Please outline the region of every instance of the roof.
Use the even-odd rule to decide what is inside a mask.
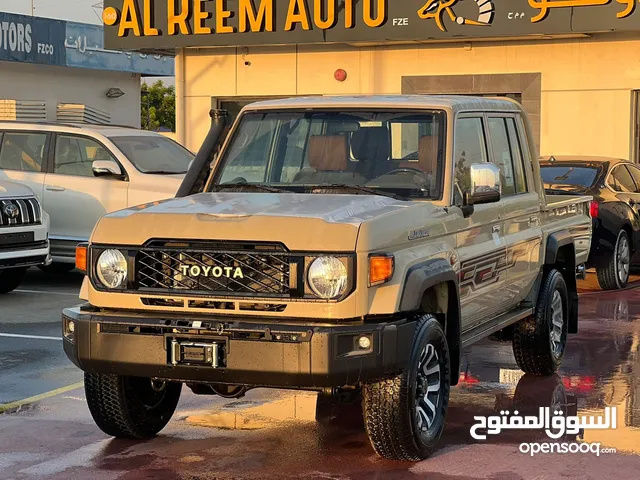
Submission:
[[[455,95],[369,95],[347,96],[332,96],[318,96],[298,97],[259,101],[246,106],[243,110],[266,109],[293,109],[316,108],[389,108],[412,109],[443,109],[455,112],[459,111],[478,110],[521,111],[522,107],[516,102],[506,97],[496,98]]]
[[[560,162],[591,163],[600,163],[609,162],[611,163],[628,162],[628,160],[612,157],[597,156],[577,155],[554,155],[550,156],[540,156],[540,163],[553,163],[549,161],[552,156],[556,162]]]
[[[50,131],[70,133],[74,133],[91,132],[98,133],[106,137],[129,136],[133,135],[140,136],[163,136],[156,132],[145,130],[130,126],[116,125],[103,125],[60,122],[32,122],[10,121],[0,120],[0,130],[33,130],[46,132]]]

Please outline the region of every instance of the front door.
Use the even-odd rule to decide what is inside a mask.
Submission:
[[[459,279],[460,297],[462,313],[463,332],[503,312],[505,302],[500,293],[505,286],[506,246],[503,231],[503,202],[476,206],[473,213],[467,218],[460,218],[456,237],[460,266]],[[454,203],[459,206],[462,202],[460,192],[470,189],[469,165],[479,163],[486,163],[489,159],[486,138],[486,122],[482,114],[459,116],[456,120],[454,138],[455,177],[454,182]]]
[[[51,220],[50,237],[52,241],[52,254],[56,256],[73,256],[76,244],[88,239],[98,219],[107,213],[126,208],[128,204],[127,198],[128,182],[118,177],[94,177],[92,163],[96,159],[104,160],[111,159],[115,160],[103,146],[91,138],[73,135],[59,134],[55,138],[54,158],[44,181],[44,209],[50,214]]]
[[[516,115],[502,114],[488,115],[488,125],[493,163],[500,168],[501,173],[503,202],[505,210],[504,225],[504,233],[507,245],[507,281],[500,295],[511,305],[516,305],[526,298],[533,287],[539,272],[540,259],[543,233],[541,229],[540,212],[541,200],[534,187],[530,159],[524,155],[529,151],[526,145],[521,145],[519,140],[525,138],[524,129],[520,127],[520,120]]]

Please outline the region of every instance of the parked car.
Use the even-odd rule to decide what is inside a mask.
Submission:
[[[195,393],[239,397],[252,387],[305,389],[354,400],[361,390],[364,421],[373,447],[380,456],[397,460],[421,460],[433,452],[444,429],[450,386],[458,383],[462,349],[500,330],[511,341],[516,363],[526,373],[549,376],[561,366],[569,334],[578,332],[577,272],[589,255],[592,223],[587,210],[591,197],[567,195],[545,198],[539,171],[538,154],[526,114],[518,103],[508,100],[429,96],[341,96],[284,99],[256,103],[243,108],[211,169],[225,118],[224,112],[211,111],[212,126],[175,199],[108,214],[100,218],[88,244],[78,247],[78,266],[86,273],[80,296],[87,303],[62,311],[64,351],[85,374],[85,397],[96,424],[110,436],[143,439],[156,435],[172,417],[184,384]]]
[[[126,127],[94,125],[4,122],[0,123],[0,180],[10,180],[27,185],[34,191],[51,218],[50,235],[51,251],[56,271],[73,270],[76,245],[88,239],[98,219],[104,214],[132,206],[174,196],[194,155],[174,141],[157,133]]]
[[[48,237],[49,217],[43,210],[33,191],[29,187],[12,182],[0,181],[0,294],[4,294],[14,290],[20,285],[28,267],[45,265],[51,262]]]
[[[640,167],[625,160],[605,157],[569,156],[554,156],[541,161],[541,173],[547,195],[561,194],[590,195],[594,198],[590,205],[590,212],[593,223],[593,237],[587,268],[595,268],[599,285],[604,290],[619,289],[625,287],[628,282],[633,256],[640,245]]]

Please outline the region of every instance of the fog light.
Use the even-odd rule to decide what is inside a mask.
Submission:
[[[69,333],[74,333],[75,329],[75,325],[73,321],[69,321],[68,324],[68,329]]]
[[[358,340],[358,345],[361,349],[366,350],[370,348],[371,346],[371,341],[369,337],[365,336],[361,336]]]

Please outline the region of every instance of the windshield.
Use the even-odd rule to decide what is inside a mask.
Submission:
[[[541,175],[546,187],[551,188],[559,186],[577,186],[587,188],[591,187],[595,181],[599,171],[598,167],[592,167],[573,165],[541,165]]]
[[[346,192],[393,193],[406,197],[436,199],[441,197],[445,139],[444,134],[445,112],[333,111],[248,113],[243,115],[217,170],[213,184],[260,184],[288,191],[307,192],[307,187],[330,186],[344,186]]]
[[[152,173],[183,174],[187,172],[190,162],[194,159],[194,155],[176,142],[168,138],[158,135],[146,135],[144,136],[132,136],[110,137],[110,139],[127,158],[133,164],[136,169],[143,173]]]

